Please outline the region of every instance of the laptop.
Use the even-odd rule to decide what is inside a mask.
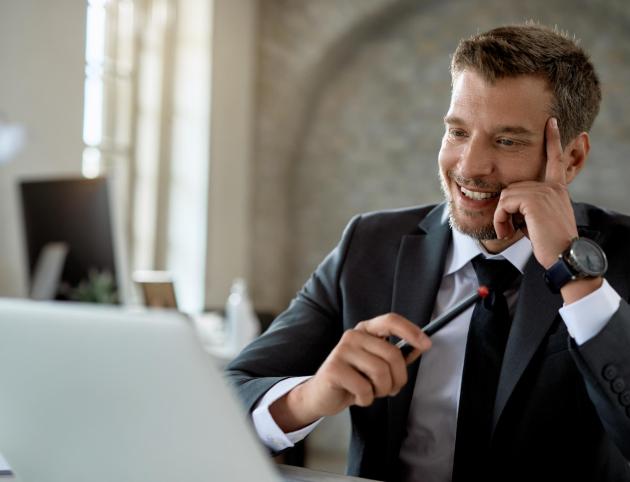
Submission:
[[[0,452],[13,473],[8,480],[28,482],[197,482],[306,480],[281,475],[256,437],[242,408],[211,358],[198,341],[192,323],[181,313],[162,311],[131,311],[120,308],[82,304],[0,299]]]

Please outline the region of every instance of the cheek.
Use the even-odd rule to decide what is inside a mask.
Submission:
[[[438,156],[438,163],[441,171],[445,172],[452,169],[457,163],[458,155],[455,148],[443,140],[440,149]]]

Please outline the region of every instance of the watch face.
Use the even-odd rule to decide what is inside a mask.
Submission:
[[[597,244],[589,239],[585,238],[579,238],[572,243],[570,254],[572,259],[572,263],[579,271],[588,276],[601,276],[607,271],[607,260],[605,254]]]

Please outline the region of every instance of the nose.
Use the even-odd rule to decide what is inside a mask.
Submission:
[[[469,179],[484,177],[491,175],[494,171],[495,163],[494,154],[491,148],[486,141],[478,136],[471,136],[461,152],[459,160],[459,174],[464,177]]]

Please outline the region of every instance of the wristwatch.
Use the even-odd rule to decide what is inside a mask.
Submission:
[[[569,282],[574,280],[590,278],[601,276],[606,272],[608,265],[606,255],[599,245],[593,241],[587,238],[574,238],[569,248],[559,255],[558,260],[545,272],[544,277],[545,281],[550,289],[554,293],[559,293],[561,288]]]

